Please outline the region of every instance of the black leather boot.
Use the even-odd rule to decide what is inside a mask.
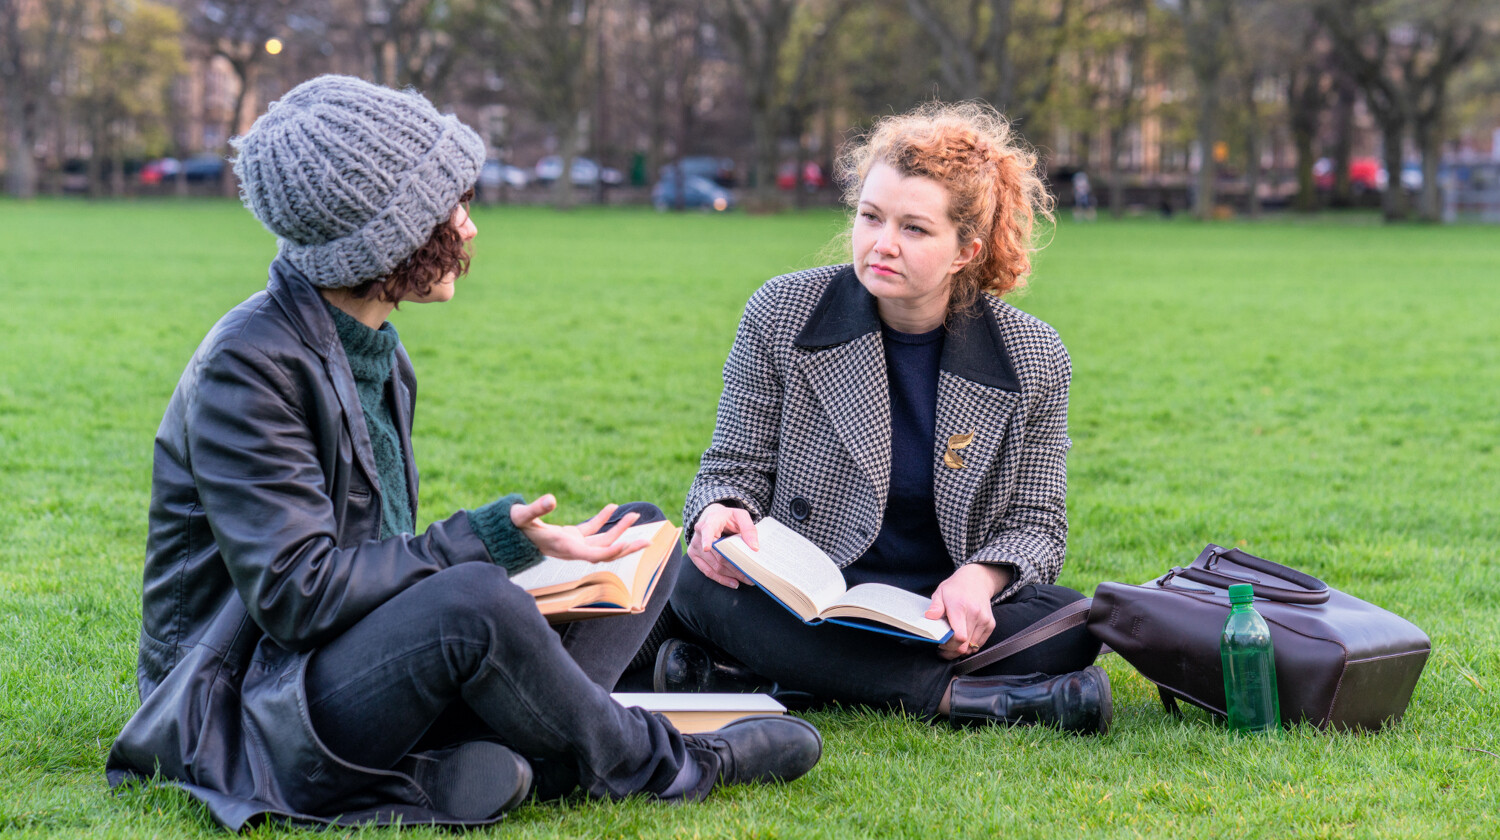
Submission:
[[[428,796],[435,810],[469,821],[485,820],[512,809],[525,799],[531,788],[533,777],[531,765],[522,757],[503,745],[487,741],[471,741],[449,749],[408,755],[396,768],[411,775],[414,781]]]
[[[735,662],[717,661],[701,646],[677,639],[667,639],[658,650],[653,677],[653,688],[656,692],[691,693],[769,693],[776,688],[776,684],[759,676],[745,666]]]
[[[799,718],[783,715],[758,715],[738,719],[714,731],[683,735],[690,750],[710,751],[717,759],[717,777],[720,784],[770,783],[791,781],[811,770],[821,758],[822,737],[813,725]]]
[[[956,677],[951,684],[949,720],[955,726],[973,726],[997,723],[1046,725],[1081,734],[1104,734],[1108,730],[1112,717],[1112,694],[1107,674],[1097,665],[1080,671],[1051,677],[1040,674],[1022,676]]]
[[[653,676],[653,691],[660,693],[765,693],[791,710],[804,710],[813,706],[814,698],[806,692],[785,689],[775,682],[762,677],[740,663],[729,660],[717,659],[701,646],[678,639],[667,639],[658,650]]]

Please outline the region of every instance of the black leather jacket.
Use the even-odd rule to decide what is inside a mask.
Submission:
[[[447,822],[405,774],[350,765],[322,747],[307,716],[303,676],[308,655],[412,583],[457,563],[490,560],[464,511],[431,526],[422,534],[380,540],[381,487],[354,380],[329,313],[315,288],[284,260],[272,263],[268,287],[224,315],[203,340],[175,389],[156,438],[138,672],[141,705],[113,745],[106,768],[110,783],[158,772],[206,802],[217,821],[234,830],[270,815],[315,819],[342,814],[348,820]],[[415,507],[418,487],[410,443],[416,380],[408,357],[398,348],[392,379],[396,423],[407,466],[408,495]]]

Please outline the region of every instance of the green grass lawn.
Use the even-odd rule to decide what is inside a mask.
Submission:
[[[1500,579],[1496,564],[1500,366],[1500,229],[1279,223],[1203,225],[1151,221],[1062,226],[1037,261],[1033,291],[1015,301],[1057,327],[1073,356],[1071,546],[1061,582],[1089,593],[1100,580],[1140,581],[1192,559],[1207,542],[1243,545],[1408,617],[1432,636],[1434,651],[1403,723],[1377,735],[1324,734],[1304,728],[1267,741],[1232,738],[1203,714],[1168,719],[1150,686],[1115,656],[1101,659],[1115,685],[1115,726],[1106,738],[1082,739],[1031,729],[961,732],[861,709],[810,715],[826,734],[826,758],[810,776],[786,787],[725,789],[701,807],[573,802],[522,807],[493,831],[507,836],[1002,837],[1493,837],[1499,835]],[[275,243],[237,204],[208,203],[0,204],[0,655],[0,835],[215,836],[205,813],[173,790],[108,795],[100,767],[112,738],[131,713],[152,437],[171,389],[201,336],[224,311],[262,286]],[[511,492],[556,492],[565,517],[580,518],[610,500],[648,499],[677,512],[711,431],[722,363],[744,300],[767,277],[811,264],[841,222],[837,215],[682,217],[635,211],[479,209],[475,267],[451,305],[407,308],[394,317],[422,381],[415,434],[425,520]]]

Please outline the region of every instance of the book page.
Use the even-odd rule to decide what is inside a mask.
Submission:
[[[801,593],[817,612],[836,601],[844,593],[845,583],[839,570],[830,558],[812,542],[771,517],[765,517],[756,525],[760,551],[751,551],[739,535],[728,537],[715,544],[730,550],[725,552],[738,566],[743,559],[749,567],[740,566],[751,578],[790,605],[790,600],[782,594],[788,588]]]
[[[749,713],[772,714],[786,712],[785,706],[767,694],[753,693],[659,693],[613,692],[610,697],[623,706],[634,706],[657,712],[682,711],[733,711]]]
[[[741,718],[753,715],[784,714],[787,708],[766,694],[680,694],[612,693],[612,699],[624,706],[637,706],[660,714],[667,718],[679,732],[688,733],[712,731]]]
[[[550,589],[577,582],[592,575],[613,575],[626,587],[635,579],[637,568],[647,549],[631,553],[612,561],[600,563],[592,563],[544,557],[542,562],[512,576],[511,580],[523,589],[533,592]],[[634,526],[626,530],[615,543],[629,542],[639,539],[651,539],[659,529],[670,526],[669,522],[663,520]]]
[[[931,603],[930,598],[885,584],[867,583],[853,587],[835,604],[823,611],[824,618],[845,616],[880,621],[927,638],[940,639],[950,632],[951,628],[946,620],[925,618],[924,614]]]

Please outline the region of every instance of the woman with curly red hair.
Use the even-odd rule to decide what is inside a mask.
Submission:
[[[728,358],[714,435],[686,501],[690,559],[670,603],[686,637],[662,645],[655,674],[658,690],[730,690],[769,685],[813,698],[891,708],[962,723],[1041,723],[1088,734],[1106,731],[1111,717],[1110,687],[1103,671],[1092,664],[1100,644],[1079,627],[967,676],[954,676],[954,660],[992,645],[1083,595],[1055,584],[1064,556],[1069,358],[1054,329],[1000,299],[1027,282],[1036,216],[1051,218],[1052,201],[1036,171],[1037,161],[999,114],[985,105],[933,103],[881,121],[839,161],[853,220],[848,235],[853,262],[776,277],[751,296]],[[882,582],[931,597],[927,617],[948,620],[954,633],[940,646],[831,625],[809,627],[761,592],[710,548],[722,535],[739,534],[755,548],[757,520],[770,515],[816,544],[840,566],[846,583]]]

